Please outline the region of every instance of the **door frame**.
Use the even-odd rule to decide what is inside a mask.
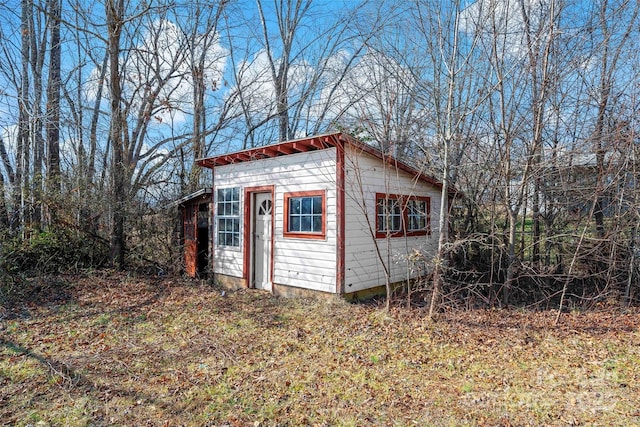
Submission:
[[[270,193],[272,203],[271,222],[271,240],[270,244],[269,277],[268,279],[272,286],[272,293],[273,291],[274,259],[275,221],[276,202],[274,197],[275,189],[275,185],[266,185],[266,186],[244,187],[244,219],[243,223],[244,231],[243,240],[244,238],[243,257],[243,277],[247,288],[253,288],[254,286],[252,278],[253,276],[254,256],[255,252],[253,235],[255,223],[255,195],[258,193]]]
[[[210,261],[211,247],[211,208],[212,204],[210,200],[204,197],[195,198],[181,206],[182,212],[182,224],[181,237],[184,256],[184,270],[187,275],[192,278],[201,277],[205,277],[211,265]],[[205,213],[204,217],[207,222],[206,227],[200,227],[200,215],[203,211]],[[201,253],[205,254],[204,259]]]
[[[211,224],[212,220],[211,211],[212,213],[211,204],[209,201],[202,201],[197,205],[196,222],[196,244],[197,248],[196,259],[196,271],[198,276],[205,279],[208,273],[209,273],[211,252],[210,238],[211,234]],[[201,212],[202,214],[203,220],[206,220],[206,226],[201,227]]]

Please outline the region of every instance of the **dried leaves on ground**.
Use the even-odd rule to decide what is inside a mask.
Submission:
[[[117,274],[41,279],[41,292],[55,288],[44,297],[15,302],[0,309],[0,422],[9,425],[91,425],[210,426],[389,425],[640,425],[640,314],[605,311],[564,314],[558,326],[554,326],[555,313],[491,310],[443,313],[435,323],[426,322],[423,311],[397,308],[388,313],[373,304],[350,304],[338,299],[280,299],[259,291],[223,292],[214,286],[175,278],[133,277]]]

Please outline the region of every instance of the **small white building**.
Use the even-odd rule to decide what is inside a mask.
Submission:
[[[311,291],[350,296],[384,288],[388,270],[391,283],[407,280],[407,267],[402,257],[419,250],[435,255],[438,240],[437,231],[431,224],[437,224],[442,184],[407,165],[382,155],[379,151],[345,134],[333,133],[290,141],[198,160],[197,165],[213,169],[212,246],[210,260],[215,279],[226,286],[264,289],[280,295],[288,295]]]

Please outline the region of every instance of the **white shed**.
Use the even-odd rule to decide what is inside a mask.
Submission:
[[[350,296],[382,289],[385,283],[385,269],[389,271],[392,284],[407,279],[407,269],[402,257],[419,250],[435,254],[438,239],[436,227],[442,184],[412,167],[385,156],[370,146],[342,133],[333,133],[290,141],[198,160],[197,165],[213,169],[213,234],[211,266],[215,279],[227,286],[265,289],[282,296],[313,291]]]

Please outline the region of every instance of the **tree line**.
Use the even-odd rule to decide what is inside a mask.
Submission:
[[[42,231],[64,229],[108,250],[108,263],[123,268],[132,258],[157,259],[159,250],[169,259],[175,252],[168,239],[172,224],[159,222],[161,205],[209,184],[210,177],[192,164],[196,158],[341,129],[413,165],[459,191],[461,196],[449,201],[443,193],[443,211],[438,213],[439,252],[414,258],[432,273],[424,287],[434,291],[433,304],[501,305],[520,304],[550,305],[632,303],[638,290],[640,211],[637,162],[640,107],[639,2],[631,0],[453,0],[377,0],[339,3],[320,0],[125,1],[25,0],[0,2],[0,227],[4,236],[28,240]]]

